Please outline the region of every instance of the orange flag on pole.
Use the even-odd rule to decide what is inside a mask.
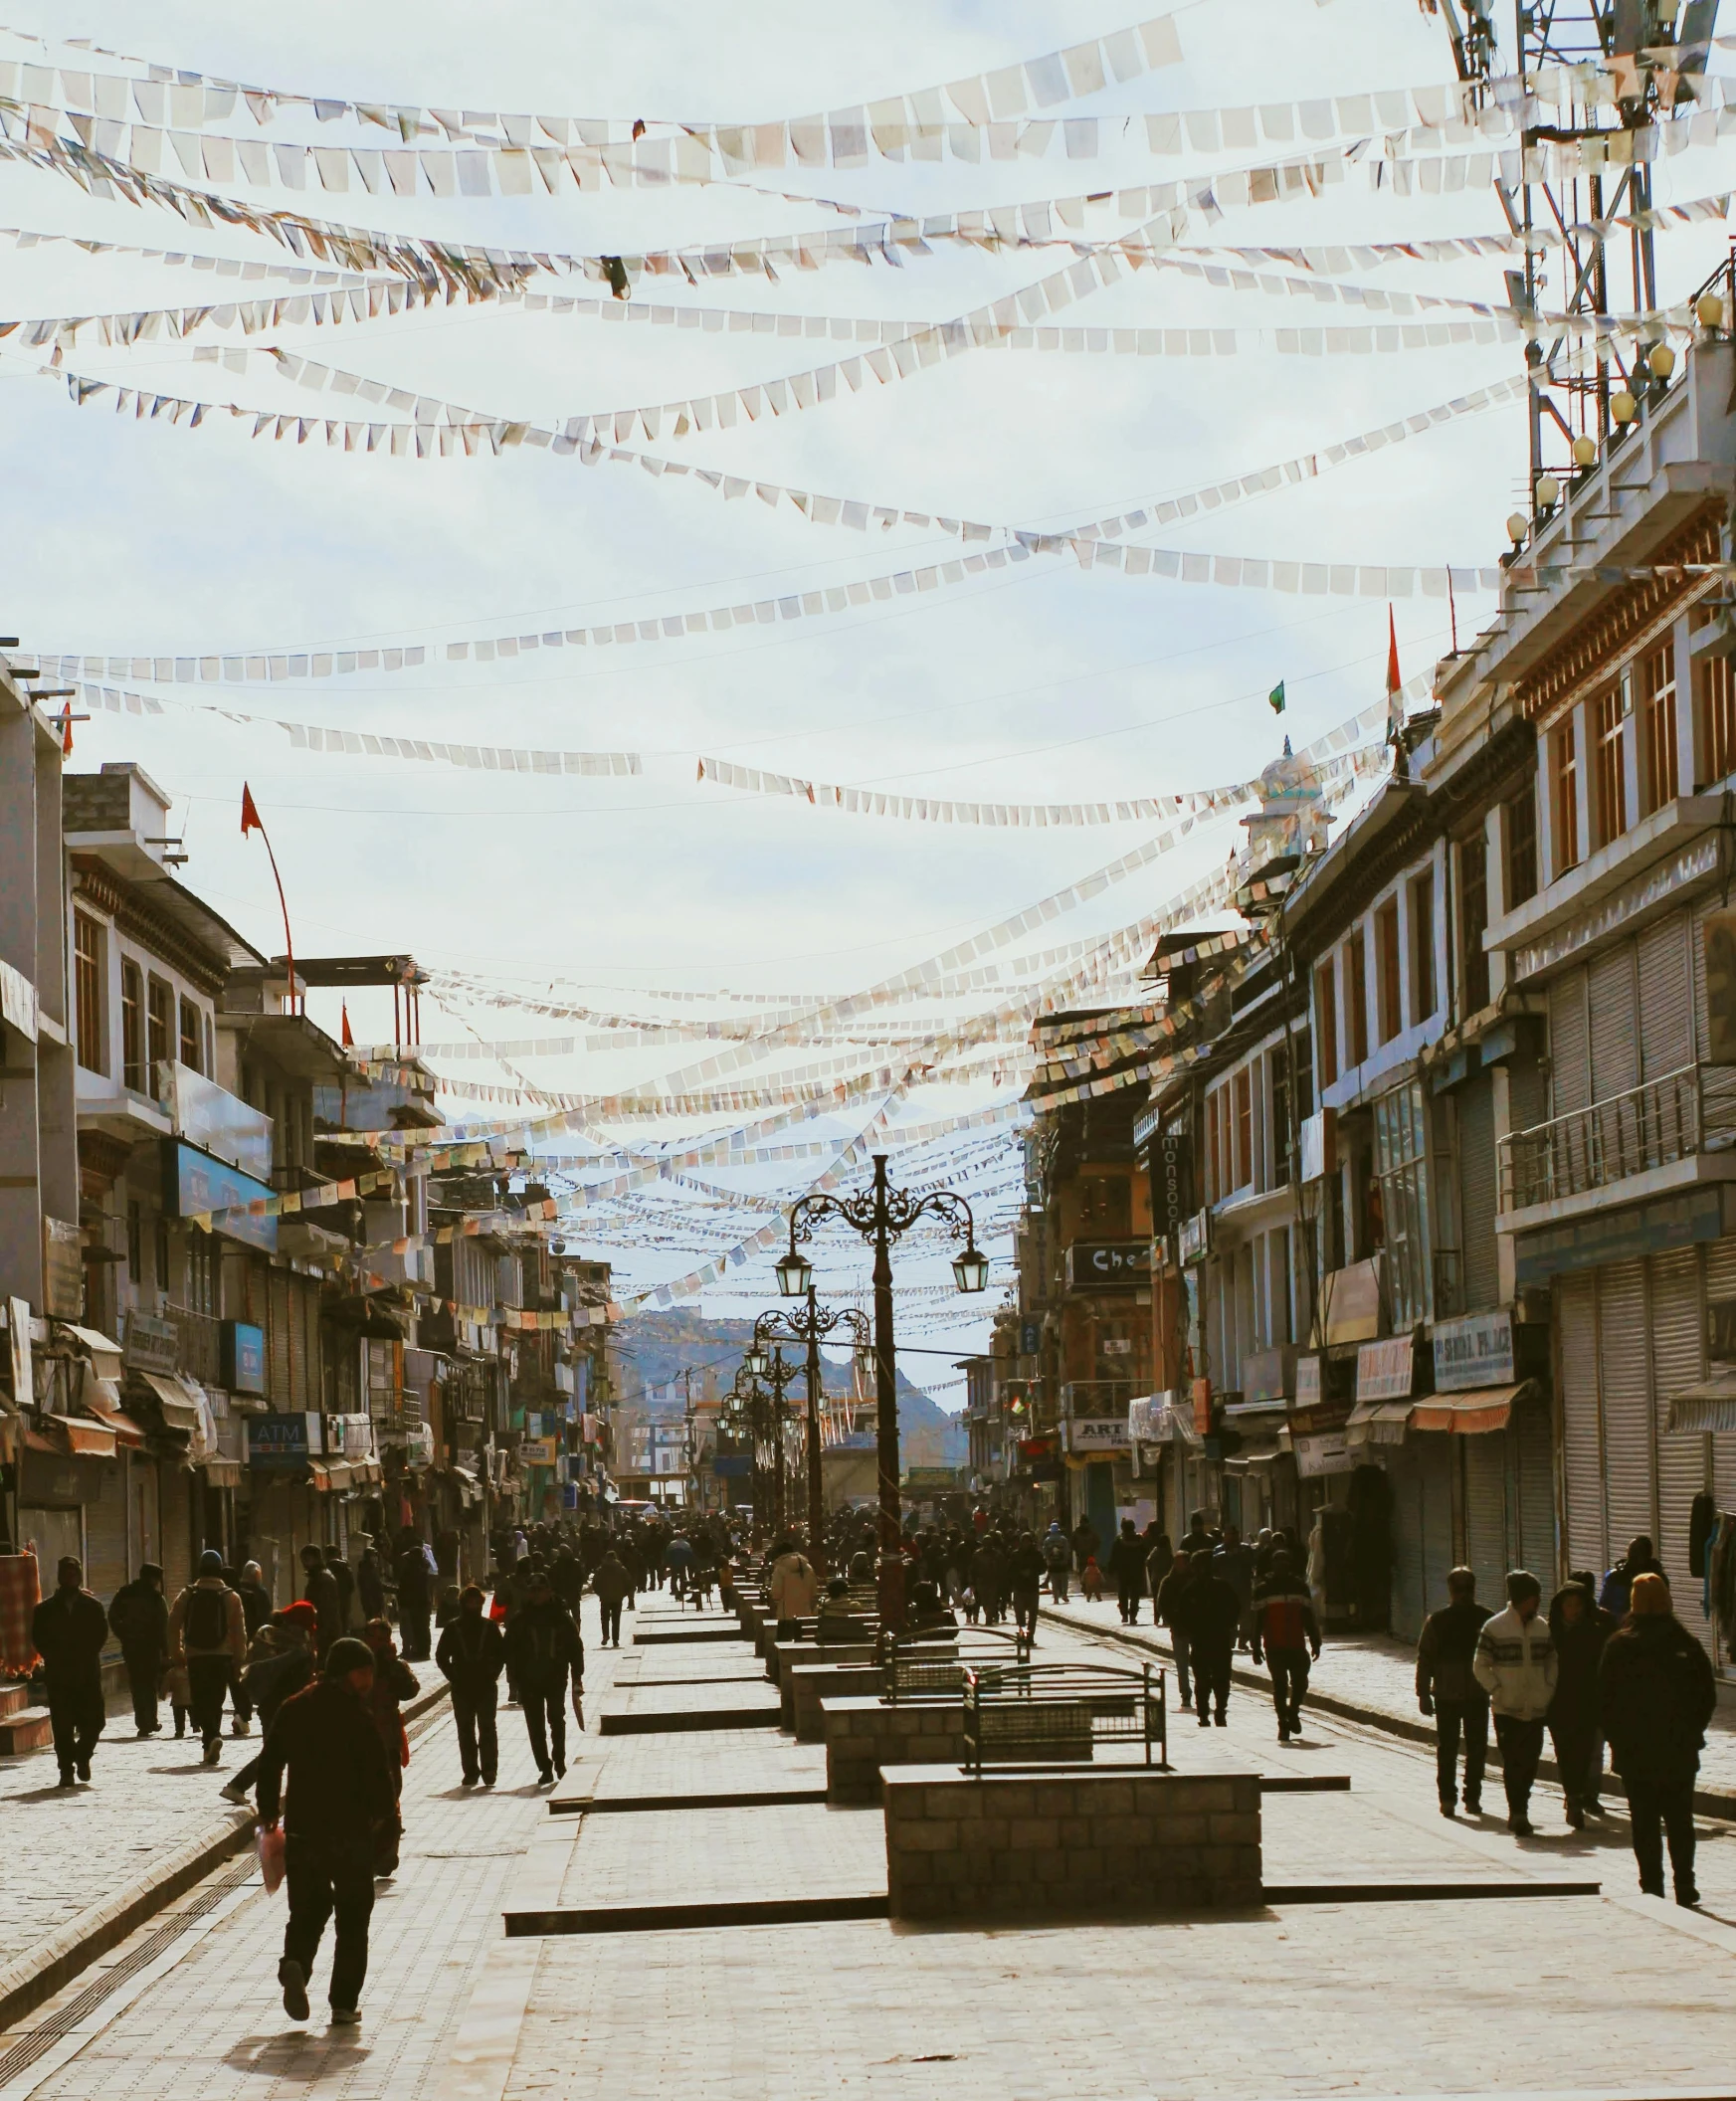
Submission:
[[[1396,627],[1393,608],[1389,604],[1389,650],[1386,682],[1390,718],[1396,724],[1403,724],[1403,706],[1400,696],[1402,684],[1396,636]]]

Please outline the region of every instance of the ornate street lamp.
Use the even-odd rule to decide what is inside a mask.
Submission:
[[[825,1573],[825,1510],[819,1407],[822,1396],[821,1338],[844,1326],[854,1339],[859,1363],[869,1355],[870,1331],[867,1316],[857,1308],[819,1309],[810,1267],[805,1309],[785,1312],[774,1309],[761,1313],[755,1321],[752,1347],[745,1362],[753,1364],[756,1353],[762,1365],[766,1360],[763,1344],[766,1339],[782,1338],[805,1345],[809,1556],[820,1575]]]
[[[774,1533],[782,1528],[785,1515],[785,1455],[784,1442],[785,1393],[800,1373],[800,1365],[786,1362],[780,1347],[767,1354],[762,1350],[751,1350],[744,1358],[735,1382],[735,1392],[743,1394],[743,1378],[747,1381],[744,1397],[753,1418],[756,1438],[769,1432],[774,1457],[772,1511],[771,1522]],[[755,1371],[755,1357],[763,1370]]]
[[[968,1201],[953,1191],[939,1190],[917,1196],[888,1187],[885,1154],[875,1154],[871,1186],[845,1199],[818,1191],[798,1201],[791,1211],[789,1249],[775,1266],[784,1296],[806,1295],[812,1280],[812,1265],[798,1252],[798,1242],[812,1240],[817,1219],[834,1213],[873,1244],[874,1346],[879,1526],[878,1597],[881,1627],[887,1634],[901,1630],[904,1621],[901,1521],[890,1246],[930,1213],[948,1222],[954,1239],[967,1243],[952,1265],[959,1290],[973,1292],[986,1288],[988,1264],[976,1246],[973,1216]]]

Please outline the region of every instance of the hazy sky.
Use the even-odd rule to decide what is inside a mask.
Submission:
[[[645,754],[637,780],[531,780],[292,751],[281,731],[181,710],[82,727],[74,763],[137,757],[174,796],[192,857],[184,875],[266,948],[282,946],[268,866],[236,827],[244,776],[271,826],[303,952],[412,950],[422,962],[603,1008],[658,989],[847,993],[913,964],[1138,845],[1155,826],[996,833],[849,817],[695,784],[695,754],[918,795],[1039,800],[1152,794],[1242,777],[1379,695],[1387,606],[1137,580],[1041,559],[948,591],[778,628],[486,666],[442,662],[451,637],[592,624],[841,583],[956,553],[935,532],[827,529],[680,481],[534,453],[421,463],[251,441],[226,417],[195,433],[73,406],[8,339],[0,347],[0,459],[9,494],[7,619],[29,647],[129,656],[422,642],[435,661],[419,672],[162,694],[371,731]],[[1315,359],[1276,354],[1271,330],[1358,317],[1143,271],[1065,312],[1066,326],[1238,328],[1237,355],[1186,358],[982,352],[803,414],[650,448],[733,473],[1000,525],[1064,524],[1271,464],[1520,371],[1515,344]],[[1136,6],[880,0],[847,10],[790,5],[460,8],[445,0],[261,10],[15,3],[11,25],[266,86],[400,104],[749,120],[849,105],[1027,59],[1137,20]],[[836,354],[819,343],[458,306],[355,327],[287,329],[251,340],[486,410],[547,420],[774,378]],[[1483,414],[1220,515],[1142,535],[1151,544],[1357,563],[1490,563],[1525,476],[1522,409]],[[1193,0],[1176,14],[1185,61],[1056,114],[1239,106],[1450,80],[1441,20],[1373,0]],[[239,192],[352,224],[590,254],[838,224],[819,207],[720,186],[506,201]],[[944,246],[905,264],[641,286],[655,300],[801,314],[946,319],[1061,266],[1065,250],[987,257]],[[1140,138],[1093,162],[1043,159],[788,173],[765,183],[872,206],[951,211],[1176,178],[1249,156],[1153,157]],[[1492,192],[1395,199],[1357,169],[1321,200],[1230,212],[1213,239],[1265,246],[1494,232]],[[209,299],[211,281],[161,263],[0,243],[4,317],[101,312]],[[0,225],[207,255],[288,261],[270,244],[85,196],[54,176],[0,164]],[[251,359],[245,374],[193,363],[191,344],[70,354],[76,370],[174,394],[316,414],[328,407]],[[1134,919],[1234,843],[1226,827],[1045,931],[1046,944]],[[709,1047],[672,1044],[651,1054],[515,1061],[543,1086],[595,1089],[688,1064]],[[1380,285],[1500,301],[1498,261],[1382,269]],[[689,1268],[641,1203],[613,1250],[637,1289]],[[1720,228],[1659,236],[1661,290],[1679,294],[1717,260]],[[1407,676],[1447,649],[1446,607],[1414,598],[1396,611]],[[1700,195],[1729,180],[1729,151],[1693,150],[1657,167],[1659,199]],[[799,1189],[824,1163],[698,1174],[736,1188]],[[966,1168],[1002,1209],[1014,1156],[974,1136]],[[998,1098],[982,1077],[905,1105],[914,1121]],[[489,1041],[552,1034],[560,1025],[473,1007],[469,1023]],[[716,1306],[747,1310],[770,1276],[761,1261]],[[425,1000],[424,1037],[451,1042],[468,1030]],[[389,1007],[356,1005],[358,1038],[389,1034]],[[911,1281],[940,1281],[939,1251],[912,1259]],[[268,134],[320,141],[310,113]],[[1263,696],[1282,677],[1291,709],[1280,726]],[[790,1134],[848,1134],[867,1110]],[[981,1339],[968,1323],[934,1338],[945,1349]],[[1483,598],[1458,608],[1467,632],[1493,610]],[[760,1223],[718,1211],[718,1237]]]

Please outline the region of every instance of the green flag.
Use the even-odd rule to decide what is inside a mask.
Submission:
[[[1268,694],[1268,703],[1274,713],[1281,714],[1285,708],[1285,684],[1281,679]]]

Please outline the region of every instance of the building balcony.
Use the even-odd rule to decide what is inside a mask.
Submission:
[[[1066,1382],[1061,1386],[1061,1415],[1065,1420],[1091,1420],[1115,1417],[1125,1419],[1130,1401],[1146,1388],[1130,1378],[1122,1378]]]
[[[1502,1214],[1511,1214],[1509,1229],[1597,1207],[1600,1192],[1621,1190],[1615,1201],[1625,1202],[1696,1181],[1736,1177],[1736,1067],[1694,1064],[1503,1139],[1500,1150],[1500,1193]]]

